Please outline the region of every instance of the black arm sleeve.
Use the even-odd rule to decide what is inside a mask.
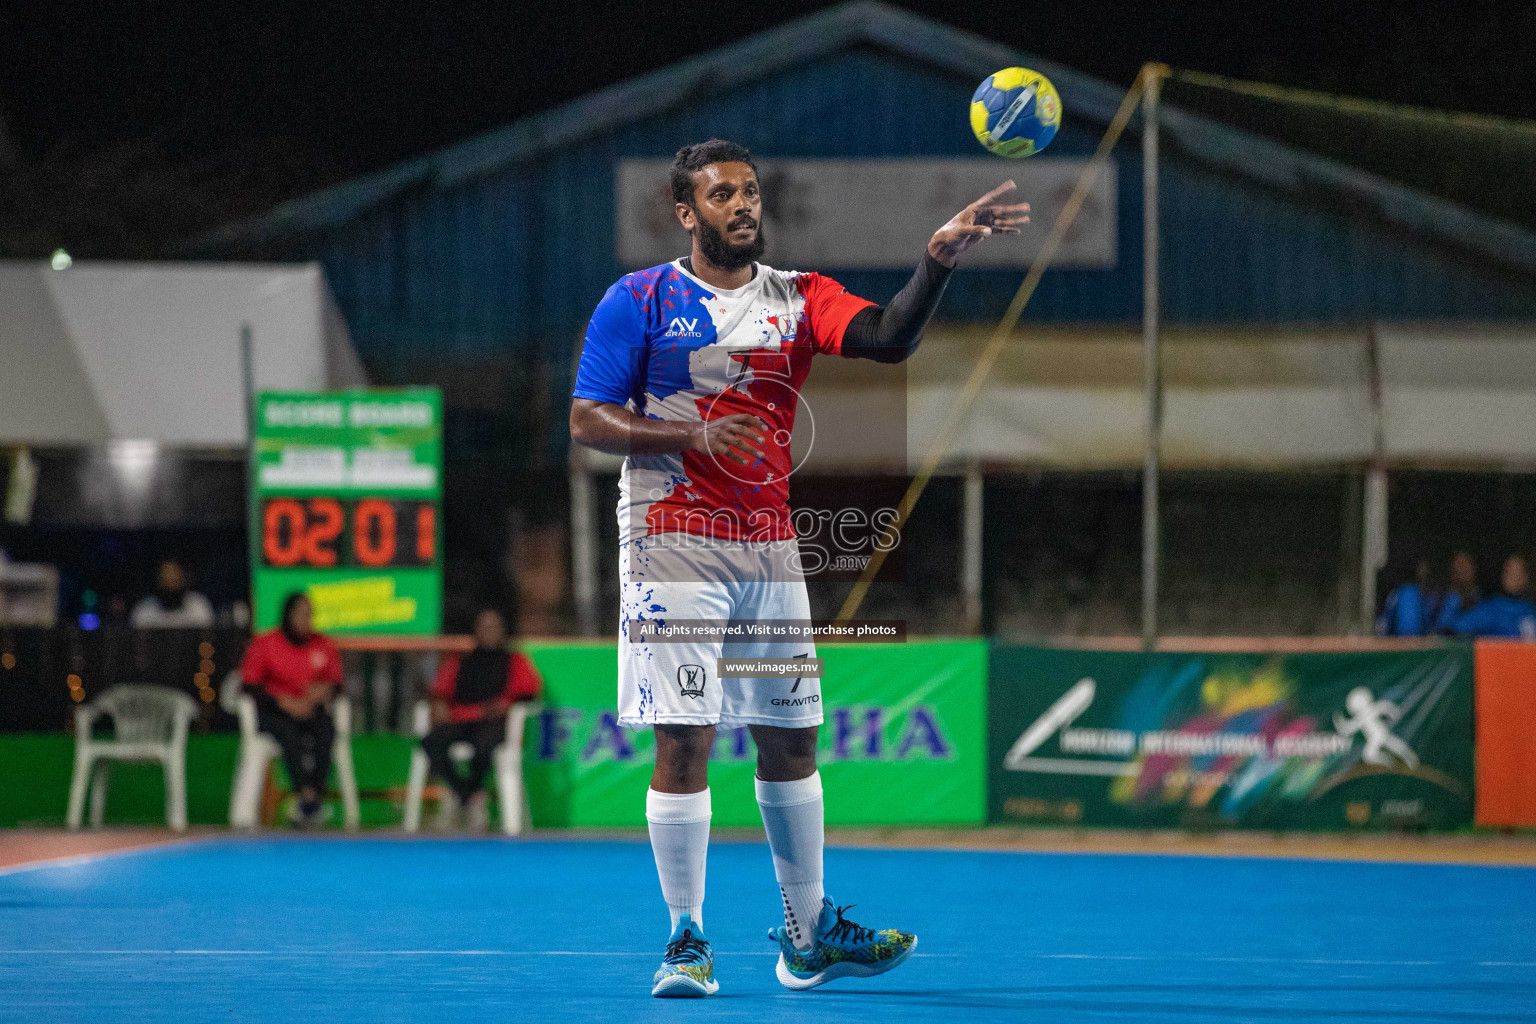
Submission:
[[[953,269],[938,262],[925,250],[921,261],[912,277],[887,306],[866,307],[854,316],[845,330],[841,348],[841,355],[889,363],[902,362],[916,350],[927,322],[937,307]]]

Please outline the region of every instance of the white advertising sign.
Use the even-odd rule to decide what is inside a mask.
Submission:
[[[765,207],[766,264],[782,268],[900,269],[914,266],[930,235],[960,209],[1010,177],[1019,185],[1008,198],[1031,203],[1031,221],[1020,236],[993,237],[964,256],[965,266],[1024,268],[1033,260],[1088,160],[1038,157],[1023,161],[972,159],[759,160]],[[621,160],[616,167],[616,247],[621,265],[634,268],[656,265],[687,254],[688,240],[675,215],[668,179],[668,160]],[[1052,266],[1106,268],[1115,265],[1117,176],[1114,162],[1105,166],[1056,256]]]

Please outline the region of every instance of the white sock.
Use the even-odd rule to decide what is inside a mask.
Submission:
[[[710,789],[691,794],[670,794],[648,789],[646,809],[650,837],[664,898],[670,911],[672,928],[675,929],[682,914],[687,913],[701,931],[711,812]]]
[[[790,939],[797,949],[810,949],[823,904],[824,807],[820,774],[816,772],[804,779],[786,782],[755,781],[756,793],[784,902],[786,925]]]

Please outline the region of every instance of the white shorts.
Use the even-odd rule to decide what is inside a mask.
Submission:
[[[765,658],[816,657],[813,640],[789,642],[630,641],[624,623],[628,619],[775,620],[809,621],[810,609],[796,542],[724,542],[710,539],[695,546],[675,547],[673,534],[663,542],[651,536],[620,545],[621,616],[618,658],[619,723],[631,728],[665,724],[740,726],[755,725],[801,728],[822,724],[820,678],[719,678],[716,660],[722,657]]]

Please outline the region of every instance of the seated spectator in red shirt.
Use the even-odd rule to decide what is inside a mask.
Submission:
[[[505,738],[507,713],[513,703],[537,698],[541,683],[536,669],[525,653],[509,649],[506,622],[496,610],[484,609],[477,615],[473,629],[477,647],[467,655],[446,657],[431,688],[434,727],[421,742],[434,773],[450,786],[458,805],[468,807],[472,827],[484,828],[487,796],[482,789],[494,750]],[[450,745],[467,741],[475,749],[466,774],[460,774],[448,755]]]
[[[321,799],[329,775],[335,728],[326,706],[343,679],[340,653],[331,641],[312,630],[312,603],[304,592],[295,592],[284,601],[280,628],[254,639],[247,649],[241,671],[243,682],[255,700],[260,731],[272,735],[281,746],[290,778],[299,798],[297,823],[306,828],[320,824]]]

